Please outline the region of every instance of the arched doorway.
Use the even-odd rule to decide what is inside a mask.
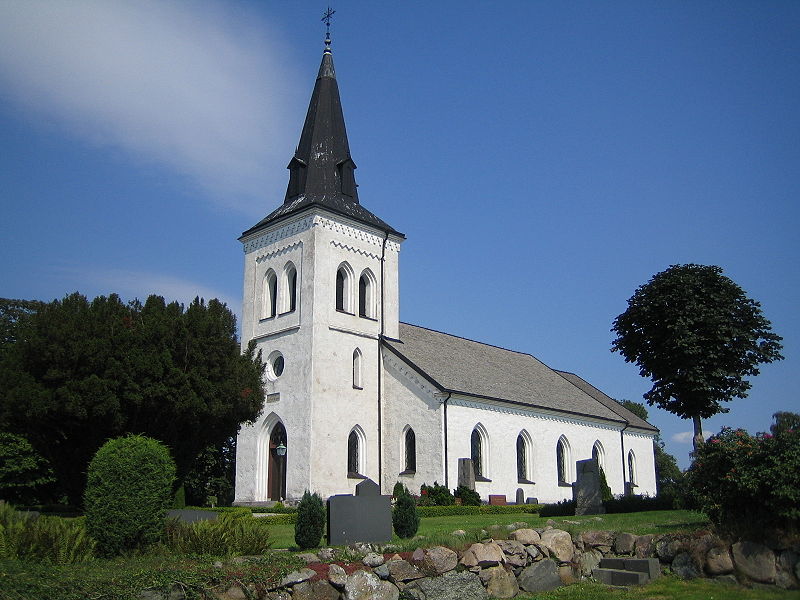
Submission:
[[[286,496],[286,456],[287,438],[285,428],[281,422],[277,422],[274,427],[271,433],[269,443],[268,478],[268,499],[276,501],[283,500]]]

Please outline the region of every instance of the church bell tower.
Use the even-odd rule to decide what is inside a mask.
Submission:
[[[264,408],[256,424],[243,426],[237,437],[236,504],[254,504],[300,497],[306,489],[325,496],[352,492],[354,485],[365,476],[379,482],[382,469],[382,391],[381,338],[398,338],[398,253],[404,236],[364,207],[360,203],[331,51],[330,36],[326,36],[324,52],[297,148],[288,165],[289,179],[283,204],[241,235],[245,258],[241,331],[243,348],[254,339],[267,365]]]

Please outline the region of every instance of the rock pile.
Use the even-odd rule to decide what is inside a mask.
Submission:
[[[322,549],[316,554],[306,553],[303,557],[310,567],[290,573],[273,589],[259,595],[255,587],[247,589],[234,585],[215,594],[221,600],[240,600],[248,597],[266,600],[479,600],[491,598],[512,598],[518,594],[546,591],[590,577],[596,569],[598,578],[606,566],[618,567],[610,557],[624,557],[617,560],[620,564],[639,563],[635,558],[651,558],[649,576],[656,576],[660,566],[683,578],[708,577],[746,584],[771,584],[786,589],[798,589],[800,585],[800,547],[773,547],[747,542],[728,544],[710,532],[637,536],[633,534],[604,531],[583,532],[574,538],[566,531],[549,527],[539,530],[522,527],[511,532],[506,540],[487,539],[473,544],[461,553],[439,546],[416,551],[407,560],[398,555],[382,554],[388,549],[360,545],[358,549],[363,558],[353,571],[354,565],[324,564],[320,560],[336,560],[336,550]],[[170,594],[161,594],[154,590],[146,590],[140,596],[142,600],[182,600],[184,593],[174,588]]]

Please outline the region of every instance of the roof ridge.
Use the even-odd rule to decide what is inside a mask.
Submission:
[[[535,356],[529,352],[525,352],[502,347],[497,345],[479,341],[461,336],[456,335],[422,326],[400,321],[401,324],[410,326],[455,338],[505,351],[528,356],[536,360],[549,368],[552,368]]]

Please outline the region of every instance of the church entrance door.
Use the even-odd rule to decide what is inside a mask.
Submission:
[[[282,423],[278,422],[274,427],[270,436],[269,449],[268,474],[268,492],[269,500],[278,501],[285,499],[286,487],[286,430]]]

